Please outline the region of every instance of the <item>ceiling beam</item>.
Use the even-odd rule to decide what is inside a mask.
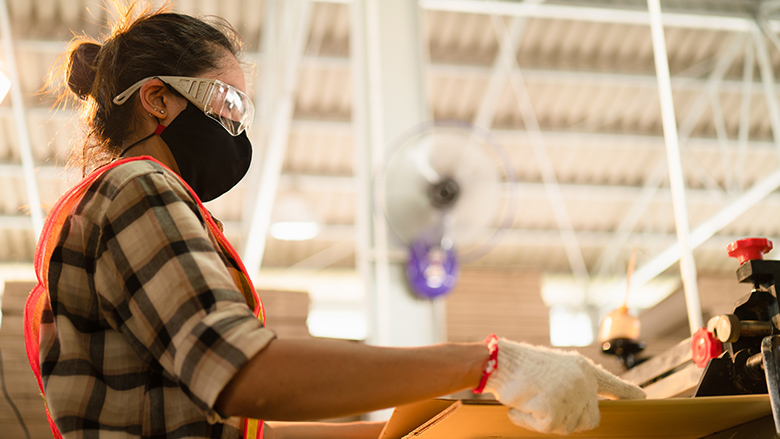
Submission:
[[[526,27],[526,19],[521,17],[514,17],[510,22],[509,27],[505,35],[497,35],[499,42],[499,50],[495,57],[489,76],[489,80],[479,106],[471,124],[486,129],[491,129],[499,102],[503,98],[508,82],[513,70],[506,68],[517,55],[516,49],[521,41],[522,36]]]
[[[422,9],[478,14],[516,16],[581,21],[642,25],[649,25],[650,19],[648,11],[607,5],[580,6],[574,5],[550,4],[541,5],[531,2],[514,1],[464,0],[420,0]],[[699,14],[694,11],[676,11],[665,13],[662,19],[663,26],[671,27],[735,31],[747,31],[753,18],[749,13],[730,12],[726,15],[720,15],[709,9],[702,9]],[[316,0],[320,3],[350,4],[352,0]],[[779,21],[771,21],[772,29],[780,29]],[[618,1],[612,5],[621,5]]]
[[[581,6],[554,4],[536,4],[528,2],[477,0],[421,0],[420,4],[423,9],[487,15],[497,15],[517,17],[527,17],[590,22],[626,24],[650,26],[650,14],[647,10],[600,6]],[[750,14],[745,13],[731,12],[727,15],[719,15],[703,8],[699,13],[678,11],[663,13],[662,26],[692,29],[703,29],[748,32],[754,19]],[[771,22],[774,29],[780,28],[776,22]]]
[[[703,320],[700,303],[695,262],[689,240],[689,227],[688,206],[686,195],[685,175],[682,166],[682,161],[673,98],[662,18],[660,0],[647,0],[651,20],[650,21],[654,56],[661,108],[662,123],[666,147],[666,154],[670,184],[671,189],[676,230],[680,255],[679,259],[691,334],[703,326]]]
[[[739,124],[737,136],[737,153],[729,155],[735,159],[734,164],[736,171],[735,184],[734,191],[742,191],[744,187],[745,167],[746,154],[749,141],[751,116],[751,106],[752,94],[749,89],[753,84],[755,61],[755,56],[754,49],[752,44],[748,44],[745,48],[743,63],[743,72],[742,76],[743,90],[741,94]]]

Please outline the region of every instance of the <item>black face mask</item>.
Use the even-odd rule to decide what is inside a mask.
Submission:
[[[217,121],[209,117],[202,111],[189,102],[187,106],[159,135],[165,142],[173,155],[182,177],[204,203],[212,200],[227,192],[241,180],[249,169],[252,153],[252,147],[245,131],[234,137]]]

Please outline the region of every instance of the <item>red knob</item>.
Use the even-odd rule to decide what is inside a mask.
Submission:
[[[704,368],[708,363],[710,359],[718,357],[722,352],[722,343],[717,339],[705,328],[701,328],[693,334],[691,341],[691,349],[693,362],[700,368]]]
[[[741,266],[747,260],[763,259],[763,254],[768,253],[773,247],[772,242],[765,238],[746,238],[731,243],[727,248],[728,256],[737,258]]]

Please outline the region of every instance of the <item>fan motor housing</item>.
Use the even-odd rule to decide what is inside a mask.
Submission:
[[[438,208],[445,208],[450,207],[455,204],[460,194],[460,187],[455,179],[449,177],[445,177],[437,182],[430,185],[429,190],[429,194],[432,205]]]

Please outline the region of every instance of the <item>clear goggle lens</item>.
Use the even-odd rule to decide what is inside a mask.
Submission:
[[[236,136],[249,128],[254,116],[254,108],[253,104],[246,94],[235,88],[219,81],[214,82],[210,98],[205,104],[203,109],[206,115],[214,119],[224,126],[231,135]]]

